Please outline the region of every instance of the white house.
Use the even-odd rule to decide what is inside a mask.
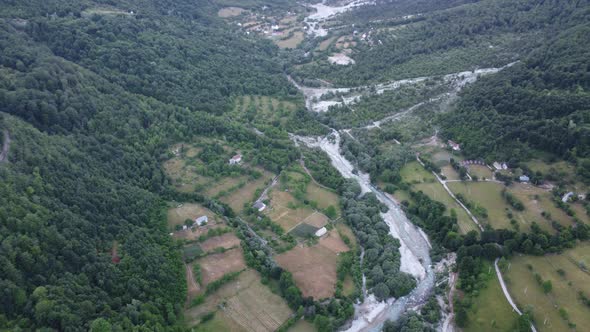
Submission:
[[[315,236],[317,237],[320,237],[326,234],[327,233],[327,229],[324,227],[323,227],[319,229],[315,232]]]
[[[574,194],[574,192],[569,192],[567,193],[562,197],[562,201],[563,203],[567,203]]]
[[[496,162],[493,163],[493,167],[497,170],[501,170],[503,169],[501,164],[500,163],[496,161]]]
[[[229,164],[232,165],[240,164],[242,160],[242,155],[240,154],[238,154],[234,156],[229,160]]]
[[[202,226],[203,225],[208,223],[208,216],[204,215],[195,219],[195,221],[194,225]]]
[[[460,145],[457,143],[451,140],[448,140],[448,144],[452,149],[452,150],[456,151],[460,151]]]
[[[256,202],[253,206],[253,208],[257,209],[260,213],[261,212],[266,208],[266,204],[263,204],[265,203],[258,201],[260,202]]]
[[[519,181],[523,183],[526,183],[530,181],[530,178],[528,176],[524,175],[523,175],[519,177]]]

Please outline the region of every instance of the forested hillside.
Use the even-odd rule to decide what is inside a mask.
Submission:
[[[0,128],[11,135],[7,163],[0,164],[2,205],[0,209],[0,285],[2,291],[0,327],[29,330],[46,327],[61,330],[88,330],[92,323],[98,326],[112,325],[114,330],[131,330],[140,326],[149,330],[177,329],[186,289],[181,258],[166,231],[162,205],[164,198],[172,198],[160,163],[169,156],[166,150],[172,143],[189,139],[195,135],[221,136],[230,141],[248,141],[259,149],[258,163],[274,171],[297,156],[282,140],[257,135],[243,125],[217,116],[230,109],[232,96],[244,94],[286,95],[295,91],[281,75],[281,68],[273,59],[274,46],[264,41],[239,38],[221,28],[223,24],[207,12],[212,4],[197,5],[187,1],[160,1],[120,2],[108,5],[98,1],[69,2],[65,1],[10,1],[2,4],[0,11]]]
[[[455,111],[442,117],[442,123],[448,136],[461,142],[467,154],[474,158],[484,156],[506,160],[521,160],[531,157],[532,149],[546,151],[575,162],[579,158],[587,158],[590,152],[590,133],[588,125],[590,120],[590,75],[589,71],[590,59],[590,51],[587,46],[590,41],[590,25],[584,24],[569,28],[560,32],[517,64],[497,74],[482,79],[465,91]]]
[[[349,86],[414,77],[446,74],[485,67],[499,67],[520,59],[554,33],[575,25],[587,22],[586,1],[551,1],[509,0],[491,1],[486,0],[477,2],[463,1],[423,1],[417,2],[395,1],[378,1],[376,6],[369,5],[351,14],[334,19],[336,25],[346,24],[351,20],[363,21],[349,30],[370,31],[370,42],[359,43],[352,48],[352,56],[356,62],[354,66],[332,66],[322,57],[296,69],[293,75],[301,79],[319,77],[339,85]]]

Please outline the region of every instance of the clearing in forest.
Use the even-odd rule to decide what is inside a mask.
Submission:
[[[570,331],[569,323],[574,324],[583,330],[590,325],[590,315],[588,315],[588,305],[581,299],[590,297],[590,273],[587,268],[590,263],[590,243],[579,243],[576,248],[565,251],[561,254],[554,254],[542,256],[534,256],[520,255],[511,259],[506,274],[508,287],[511,295],[521,309],[528,307],[532,309],[536,322],[535,326],[538,331]],[[543,282],[551,281],[551,290],[545,292],[543,286],[539,283],[538,278]]]
[[[224,18],[226,18],[238,16],[245,12],[248,12],[245,9],[237,7],[224,7],[226,8],[221,8],[218,12],[218,16]]]
[[[285,39],[275,40],[275,44],[280,48],[285,49],[290,48],[288,49],[296,48],[304,39],[305,34],[301,31],[286,31],[284,32],[288,35],[292,33],[292,36]]]

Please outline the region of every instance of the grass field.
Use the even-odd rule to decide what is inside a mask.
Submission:
[[[447,165],[442,167],[441,168],[441,172],[447,179],[448,180],[459,180],[460,178],[459,174],[451,165]]]
[[[286,231],[291,230],[304,220],[313,214],[314,212],[310,207],[298,207],[294,209],[289,207],[290,203],[296,205],[299,203],[297,201],[290,193],[277,190],[273,190],[270,194],[270,204],[266,211],[266,213],[271,219],[282,227]]]
[[[502,228],[513,229],[507,213],[511,213],[516,221],[517,221],[521,231],[528,231],[533,221],[537,222],[542,228],[550,232],[554,231],[549,221],[540,214],[544,211],[549,212],[554,220],[565,226],[572,224],[572,219],[566,215],[563,211],[557,208],[551,200],[551,194],[545,190],[526,184],[513,184],[507,190],[515,195],[525,206],[525,211],[518,211],[512,208],[502,196],[501,192],[504,187],[503,184],[491,182],[454,182],[448,184],[449,188],[455,193],[460,193],[470,200],[482,206],[487,209],[488,215],[487,221],[492,227],[497,229]]]
[[[339,203],[339,196],[335,193],[326,189],[322,188],[313,182],[310,182],[307,187],[307,198],[308,200],[317,202],[319,209],[325,209],[333,205],[336,209],[339,216],[341,213]]]
[[[280,48],[284,49],[289,48],[296,48],[304,39],[304,33],[301,31],[295,31],[294,33],[293,31],[293,36],[287,39],[283,40],[275,40],[276,45]]]
[[[167,222],[169,230],[173,231],[176,225],[183,225],[186,219],[190,219],[193,220],[201,216],[206,215],[208,218],[210,224],[214,224],[222,221],[213,212],[206,208],[198,204],[194,203],[185,203],[183,204],[179,204],[174,207],[169,209],[167,213]]]
[[[586,208],[579,202],[574,203],[570,204],[571,208],[575,211],[577,217],[585,223],[590,223],[590,217],[586,211]]]
[[[468,168],[468,172],[472,177],[476,175],[478,179],[491,179],[493,178],[493,174],[491,170],[486,166],[480,165],[470,165]]]
[[[218,12],[218,16],[224,18],[233,17],[241,15],[242,13],[246,11],[245,9],[237,7],[227,7],[220,9]]]
[[[205,286],[211,282],[217,280],[227,273],[236,272],[246,268],[241,247],[235,249],[229,250],[223,253],[211,254],[196,261],[201,266],[203,286]]]
[[[235,234],[231,233],[227,233],[220,236],[211,237],[200,244],[203,251],[208,252],[212,251],[216,248],[221,248],[228,249],[236,247],[240,245],[240,240]]]
[[[194,327],[191,331],[196,332],[212,332],[216,331],[237,332],[244,332],[248,331],[242,326],[238,324],[229,316],[222,311],[217,311],[214,318],[204,323],[198,325]]]
[[[590,243],[581,243],[575,248],[558,255],[536,256],[517,256],[510,260],[510,268],[505,275],[509,280],[508,286],[511,294],[520,308],[532,308],[536,328],[540,331],[566,331],[571,330],[561,311],[565,310],[569,321],[577,326],[579,331],[585,330],[590,324],[589,307],[580,301],[579,292],[583,292],[586,296],[590,296],[590,274],[580,267],[590,265]],[[542,288],[537,282],[534,276],[535,272],[539,274],[543,280],[550,280],[554,289],[545,295]],[[562,275],[557,270],[563,270]]]
[[[448,194],[444,188],[436,179],[433,174],[429,172],[416,161],[405,165],[400,172],[403,181],[412,185],[413,190],[417,191],[421,190],[432,199],[443,203],[447,208],[447,214],[450,214],[450,210],[454,209],[457,214],[458,223],[462,233],[466,233],[472,230],[479,230],[475,224],[457,202]],[[399,201],[409,198],[409,195],[399,191],[395,193],[394,198]]]
[[[300,320],[290,328],[289,327],[288,332],[313,332],[317,331],[314,325],[311,323],[305,320]]]
[[[424,169],[416,160],[405,165],[400,171],[400,175],[405,182],[410,183],[435,182],[436,180],[433,174]]]
[[[454,209],[457,215],[458,224],[460,229],[462,233],[466,233],[472,230],[478,231],[477,225],[473,222],[469,216],[465,211],[445,190],[440,183],[436,182],[432,183],[427,183],[417,184],[413,186],[415,190],[419,190],[423,191],[426,195],[432,199],[442,203],[447,207],[447,215],[450,215],[450,210]]]
[[[468,326],[462,329],[465,332],[510,331],[514,325],[518,317],[507,301],[502,291],[494,269],[492,265],[488,263],[489,280],[487,280],[486,287],[480,291],[479,295],[473,299],[472,305],[468,312],[469,321]]]
[[[236,280],[229,282],[213,293],[206,297],[205,302],[195,307],[187,308],[185,312],[185,317],[188,326],[192,327],[199,323],[201,317],[209,312],[216,312],[214,319],[201,325],[196,325],[196,331],[274,331],[288,319],[292,313],[285,301],[279,296],[271,292],[269,288],[262,284],[260,276],[256,271],[250,269],[241,273]],[[218,308],[224,302],[223,309]]]
[[[249,181],[242,187],[219,199],[223,202],[229,205],[233,210],[237,212],[242,211],[245,203],[249,203],[255,201],[257,197],[254,197],[254,195],[258,189],[264,189],[269,181],[274,177],[274,174],[257,167],[256,169],[262,173],[262,176],[258,179]]]
[[[328,48],[332,43],[335,39],[337,37],[333,36],[335,37],[331,37],[323,41],[319,44],[318,49],[320,51],[324,51],[328,49]]]
[[[562,210],[556,207],[554,203],[551,200],[551,193],[543,189],[527,184],[519,184],[510,185],[509,191],[524,203],[526,209],[521,213],[519,215],[519,222],[529,227],[532,222],[535,221],[544,229],[553,233],[553,229],[549,222],[540,214],[545,211],[551,214],[551,218],[566,227],[573,224],[573,220]]]
[[[351,250],[352,248],[353,250],[357,243],[353,231],[348,226],[341,222],[337,222],[339,223],[336,223],[335,228],[338,232],[341,237],[346,237],[350,240],[351,246]]]
[[[487,222],[494,228],[505,228],[510,229],[511,227],[509,219],[507,216],[507,209],[511,210],[514,213],[501,194],[502,189],[505,188],[503,184],[492,182],[453,182],[447,184],[453,193],[457,194],[461,194],[469,200],[474,202],[487,209],[488,214],[488,218],[486,219],[479,218],[481,222]]]
[[[304,296],[311,296],[317,299],[321,299],[330,297],[334,295],[337,278],[336,272],[338,260],[338,253],[350,250],[333,229],[327,236],[322,237],[318,243],[312,246],[299,245],[285,253],[275,256],[277,263],[282,267],[292,273],[296,284],[301,290]]]

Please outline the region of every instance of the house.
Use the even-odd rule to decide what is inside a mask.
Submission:
[[[496,170],[501,170],[503,169],[501,164],[499,162],[496,161],[492,164],[493,166]]]
[[[234,156],[229,160],[229,164],[232,165],[240,164],[242,160],[242,155],[240,154],[238,154]]]
[[[501,164],[503,170],[507,170],[508,168],[508,166],[506,162],[503,162],[502,165]]]
[[[204,215],[195,219],[195,224],[194,222],[193,226],[196,225],[200,226],[204,225],[208,223],[208,216]]]
[[[452,150],[456,151],[460,151],[460,145],[457,143],[451,140],[448,140],[448,144],[452,149]]]
[[[258,201],[260,202],[256,202],[253,206],[253,208],[259,211],[260,212],[261,212],[266,208],[266,204],[262,203],[264,202]]]
[[[271,28],[273,31],[279,30],[280,27],[277,25],[272,25]]]
[[[182,230],[187,230],[188,228],[188,226],[187,225],[183,225],[182,228]]]
[[[315,236],[317,237],[320,237],[326,234],[327,232],[327,231],[326,227],[323,227],[319,229],[315,232]]]
[[[567,193],[562,197],[562,201],[563,203],[567,203],[574,194],[574,192],[569,192]]]
[[[531,180],[530,179],[528,176],[524,175],[523,175],[519,177],[519,181],[523,183],[527,183]]]

